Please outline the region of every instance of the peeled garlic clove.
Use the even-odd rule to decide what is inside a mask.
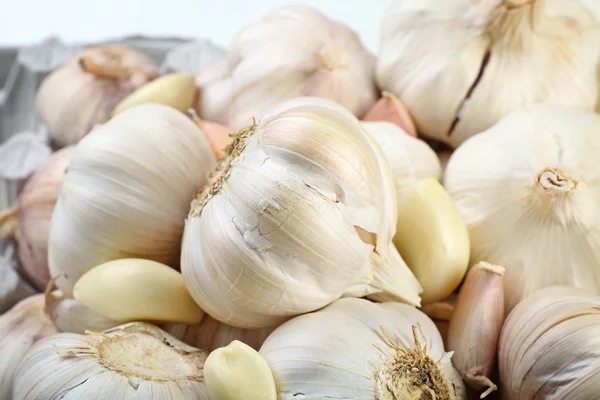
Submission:
[[[166,105],[176,109],[182,112],[186,112],[192,105],[196,95],[197,89],[195,85],[194,78],[191,74],[183,72],[178,72],[165,75],[141,87],[121,101],[112,112],[113,117],[127,109],[140,104],[155,103]]]
[[[410,136],[417,137],[417,131],[411,116],[406,108],[394,94],[384,91],[380,100],[363,116],[362,120],[366,122],[372,122],[381,121],[393,123],[401,128]]]
[[[28,351],[15,375],[13,390],[13,400],[27,400],[40,399],[57,400],[61,398],[85,398],[93,395],[97,400],[121,399],[210,400],[203,379],[203,365],[207,355],[204,351],[186,345],[153,325],[142,323],[130,323],[99,333],[89,332],[85,335],[63,333],[47,337],[38,342]]]
[[[204,134],[207,140],[210,145],[214,155],[217,160],[220,160],[226,156],[226,149],[231,143],[233,139],[233,132],[225,126],[212,122],[201,120],[194,110],[189,110],[193,120]]]
[[[497,390],[497,386],[490,380],[491,374],[495,365],[498,340],[504,319],[504,289],[503,284],[504,268],[481,261],[470,269],[462,286],[456,302],[456,307],[450,322],[447,339],[447,346],[449,350],[454,352],[452,363],[468,386],[477,391],[484,392],[480,397],[483,398],[493,391]]]
[[[326,98],[337,102],[357,116],[365,114],[377,100],[377,92],[373,79],[374,57],[363,47],[357,34],[341,23],[331,20],[315,9],[304,5],[289,5],[274,9],[261,19],[253,23],[238,33],[229,46],[227,57],[204,70],[196,77],[200,90],[198,109],[201,117],[211,121],[219,122],[236,130],[251,124],[253,120],[279,103],[301,96],[312,96]]]
[[[36,109],[40,118],[49,129],[54,143],[60,147],[75,144],[95,126],[108,120],[115,106],[136,89],[157,77],[159,73],[153,62],[143,54],[122,46],[103,46],[84,49],[61,67],[47,76],[42,82],[36,96]]]
[[[277,395],[272,373],[267,363],[258,352],[242,342],[234,341],[227,346],[220,348],[210,353],[205,362],[204,371],[205,383],[212,400],[237,400],[242,398],[246,400],[277,400]]]
[[[443,0],[407,0],[393,3],[385,12],[382,24],[382,38],[376,70],[377,81],[380,87],[397,95],[409,110],[421,134],[444,142],[455,148],[470,137],[490,127],[509,113],[540,103],[552,104],[592,111],[598,99],[597,69],[599,65],[600,29],[596,1],[582,0],[529,1],[483,1],[459,0],[449,3]],[[518,76],[522,79],[503,79],[508,76]]]
[[[463,219],[450,197],[438,181],[432,178],[427,178],[414,185],[411,189],[400,201],[398,207],[398,224],[394,242],[400,253],[417,278],[423,289],[421,297],[424,304],[438,301],[450,295],[458,286],[465,275],[469,260],[469,235]]]
[[[202,320],[204,313],[196,304],[187,290],[181,274],[168,266],[153,261],[141,259],[122,259],[104,263],[92,269],[83,275],[76,283],[73,290],[74,298],[87,307],[111,319],[122,321],[146,320],[153,321],[163,321],[196,324]]]
[[[96,129],[80,142],[72,156],[67,175],[53,214],[49,243],[49,267],[52,276],[66,275],[66,279],[57,280],[57,286],[69,297],[76,281],[88,270],[107,261],[123,258],[142,258],[172,265],[178,264],[184,222],[193,194],[205,184],[207,174],[216,164],[209,145],[199,130],[187,116],[167,106],[155,104],[145,104],[130,108]]]
[[[0,316],[0,361],[0,399],[10,399],[12,386],[13,376],[25,354],[34,343],[43,338],[56,332],[51,320],[47,317],[43,310],[44,300],[44,295],[38,294],[27,298],[18,303],[10,310]]]

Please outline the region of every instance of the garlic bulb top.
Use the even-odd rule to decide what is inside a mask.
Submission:
[[[159,75],[157,68],[151,60],[142,54],[122,46],[104,46],[84,49],[57,70],[53,72],[44,79],[37,93],[36,100],[36,108],[40,118],[49,129],[54,142],[60,147],[75,144],[97,124],[105,122],[110,118],[110,114],[116,105],[136,89]]]
[[[530,110],[517,112],[505,118],[488,130],[471,138],[452,154],[445,176],[445,186],[468,225],[471,241],[471,262],[485,261],[505,266],[505,297],[508,312],[526,295],[544,287],[555,285],[574,285],[600,294],[600,214],[597,209],[600,202],[600,165],[597,158],[600,153],[600,115],[549,106],[537,106]]]
[[[492,0],[488,1],[468,0],[406,0],[394,2],[386,12],[382,24],[382,36],[376,74],[379,85],[384,89],[395,93],[410,111],[421,133],[456,147],[469,137],[488,128],[510,112],[538,103],[547,103],[572,107],[590,111],[594,109],[598,98],[598,86],[596,75],[600,57],[600,28],[597,2],[585,0]]]
[[[237,133],[228,155],[221,163],[211,181],[193,203],[186,225],[182,247],[181,268],[190,292],[200,307],[217,320],[236,327],[253,328],[277,325],[289,317],[321,308],[343,295],[360,297],[368,295],[405,301],[414,305],[419,303],[420,286],[391,243],[396,223],[396,205],[391,172],[379,149],[352,114],[332,101],[315,98],[299,98],[282,104],[274,109],[259,123]]]
[[[435,325],[425,314],[413,307],[398,303],[374,303],[361,299],[340,299],[320,311],[294,318],[277,328],[267,339],[259,351],[272,369],[280,400],[337,399],[398,399],[407,400],[430,399],[466,399],[463,383],[452,366],[449,353],[445,353],[441,337]]]
[[[49,246],[49,266],[52,277],[65,273],[67,278],[57,280],[57,285],[69,297],[74,284],[84,272],[106,261],[123,258],[144,258],[172,265],[177,264],[185,216],[194,193],[204,185],[207,174],[216,164],[209,145],[200,131],[191,120],[177,110],[159,104],[145,104],[127,109],[104,125],[100,125],[80,142],[72,156],[65,181],[53,214]]]
[[[301,96],[315,96],[331,99],[341,104],[357,116],[361,116],[377,101],[377,91],[373,80],[374,58],[362,45],[357,34],[344,25],[328,18],[313,8],[301,5],[292,5],[274,9],[263,18],[240,32],[231,43],[226,57],[200,72],[196,81],[200,88],[199,109],[201,117],[238,129],[252,122],[252,118],[257,117],[280,102]]]

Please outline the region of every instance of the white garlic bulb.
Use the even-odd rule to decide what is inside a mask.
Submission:
[[[370,295],[380,299],[395,299],[418,305],[420,286],[391,242],[395,231],[396,213],[395,193],[391,172],[379,149],[352,114],[332,101],[316,98],[299,98],[282,104],[274,109],[257,124],[239,132],[209,184],[193,203],[186,223],[182,247],[181,269],[191,295],[204,311],[217,320],[236,327],[257,328],[277,325],[289,317],[321,308],[342,296],[360,297]]]
[[[600,153],[600,115],[570,109],[547,106],[537,106],[530,110],[517,112],[505,118],[488,130],[471,138],[454,152],[448,164],[444,181],[447,190],[467,223],[471,241],[471,263],[485,261],[506,267],[505,288],[506,311],[510,311],[522,298],[543,287],[555,285],[572,285],[600,293],[600,216],[597,209],[600,202],[600,165],[597,160]]]
[[[176,266],[178,260],[185,216],[194,193],[204,185],[207,174],[216,164],[209,145],[200,131],[191,120],[177,110],[159,104],[145,104],[125,110],[107,123],[96,128],[80,142],[72,156],[65,181],[53,214],[49,245],[49,268],[53,277],[65,274],[67,279],[57,280],[57,285],[69,298],[76,281],[88,270],[106,261],[123,258],[144,258]]]
[[[357,116],[361,116],[378,100],[373,74],[375,61],[373,56],[363,47],[357,34],[341,23],[331,20],[315,9],[302,5],[293,5],[274,9],[263,18],[242,30],[232,41],[225,59],[218,61],[199,73],[197,83],[200,88],[199,109],[201,117],[238,129],[251,123],[254,118],[281,102],[300,96],[315,96],[333,100],[341,104]]]
[[[48,75],[43,81],[36,96],[36,107],[39,117],[49,129],[53,140],[60,147],[75,144],[95,126],[108,120],[115,106],[131,93],[159,75],[158,70],[152,61],[141,53],[122,46],[104,46],[84,49],[57,70]]]
[[[86,398],[96,400],[112,400],[120,398],[145,400],[150,399],[179,400],[210,400],[203,379],[203,365],[207,355],[204,351],[186,345],[153,325],[141,323],[130,323],[99,333],[89,332],[85,335],[62,333],[47,337],[34,344],[25,356],[16,373],[13,386],[13,400],[57,400],[65,398]]]
[[[466,399],[464,387],[450,360],[451,354],[445,352],[441,337],[434,323],[422,312],[408,305],[397,303],[374,303],[361,299],[341,299],[319,311],[292,319],[275,330],[264,343],[260,351],[272,370],[280,400],[337,399],[398,399],[407,400],[430,399]]]
[[[598,99],[598,86],[596,74],[600,58],[600,29],[597,0],[453,0],[405,0],[394,2],[386,12],[382,24],[382,38],[376,73],[380,87],[397,95],[410,111],[420,133],[456,147],[471,136],[488,128],[509,113],[537,103],[547,103],[592,111]]]

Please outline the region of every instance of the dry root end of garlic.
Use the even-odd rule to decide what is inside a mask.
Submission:
[[[272,373],[267,363],[258,352],[242,342],[236,340],[225,347],[220,348],[210,353],[204,364],[204,374],[206,386],[212,400],[237,400],[241,399],[248,400],[277,400],[277,394],[275,384]]]

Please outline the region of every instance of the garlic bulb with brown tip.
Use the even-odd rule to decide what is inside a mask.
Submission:
[[[197,77],[197,83],[200,88],[198,108],[201,117],[237,129],[250,124],[252,120],[281,102],[302,96],[313,96],[326,98],[338,102],[360,118],[376,102],[378,94],[374,82],[373,72],[375,61],[373,56],[363,47],[357,34],[346,26],[327,17],[315,9],[302,5],[289,5],[274,9],[261,19],[242,30],[233,40],[229,47],[227,57],[204,69]]]
[[[138,52],[123,46],[103,46],[84,49],[57,70],[53,72],[44,79],[37,93],[36,100],[36,107],[38,115],[51,132],[51,137],[55,144],[61,147],[74,144],[91,131],[96,124],[101,124],[108,120],[115,106],[131,93],[160,74],[151,59]]]
[[[384,15],[382,26],[382,36],[376,74],[380,87],[397,95],[408,108],[420,133],[446,143],[455,148],[471,136],[490,127],[509,113],[540,102],[592,111],[598,100],[597,68],[600,64],[600,27],[597,1],[579,0],[453,0],[405,0],[393,2]]]

